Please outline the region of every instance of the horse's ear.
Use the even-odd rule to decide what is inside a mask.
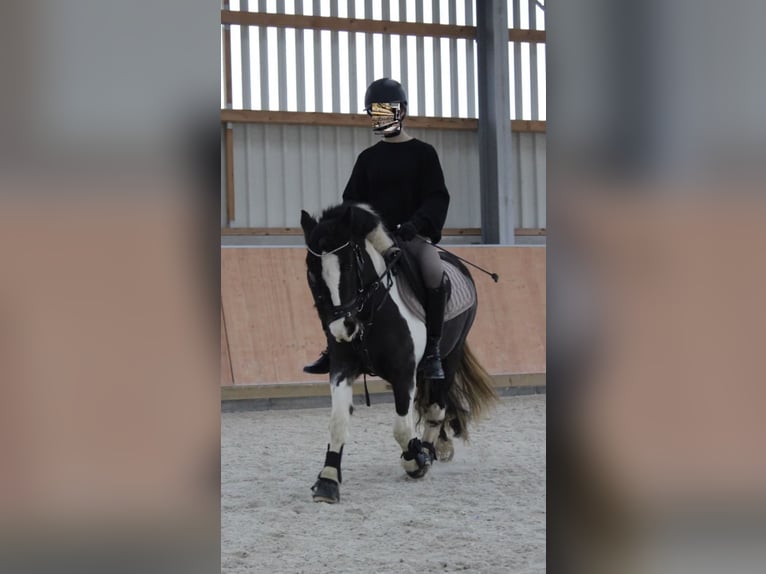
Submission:
[[[311,233],[317,225],[317,221],[310,214],[303,209],[301,212],[301,226],[304,232],[305,241],[308,243],[308,239]]]

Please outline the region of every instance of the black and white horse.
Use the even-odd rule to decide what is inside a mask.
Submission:
[[[329,342],[332,408],[325,464],[313,488],[314,501],[338,502],[343,446],[347,442],[352,404],[352,384],[362,373],[374,373],[390,384],[394,394],[396,414],[393,433],[402,450],[401,463],[408,475],[417,479],[425,475],[434,459],[449,461],[455,452],[449,434],[466,439],[468,424],[496,399],[491,379],[467,346],[466,338],[476,315],[475,298],[470,308],[444,323],[441,347],[445,380],[426,382],[416,369],[425,349],[426,332],[424,323],[404,303],[397,287],[397,279],[369,238],[383,231],[380,219],[367,205],[343,204],[325,210],[318,221],[303,210],[301,220],[307,247],[307,269],[308,283]],[[469,271],[455,258],[445,254],[441,257],[458,267],[474,287]],[[421,420],[425,422],[422,440],[416,436],[416,425]]]

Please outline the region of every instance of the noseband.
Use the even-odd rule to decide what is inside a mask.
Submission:
[[[321,258],[323,256],[321,255],[330,254],[334,254],[341,251],[342,250],[348,246],[349,246],[351,242],[347,241],[346,243],[335,249],[329,252],[322,254],[324,253],[318,253],[314,251],[309,247],[307,245],[307,248],[308,252],[317,257]]]
[[[367,303],[377,290],[383,286],[387,295],[393,283],[391,275],[391,265],[388,264],[382,274],[373,281],[367,285],[363,284],[363,277],[364,261],[362,247],[358,242],[347,241],[346,243],[331,251],[323,254],[315,252],[307,246],[308,253],[319,258],[326,254],[335,254],[352,245],[354,252],[355,269],[358,287],[355,298],[347,303],[331,307],[330,310],[332,321],[342,318],[352,318],[361,313]],[[382,306],[385,296],[377,307]],[[372,316],[367,322],[371,322]]]

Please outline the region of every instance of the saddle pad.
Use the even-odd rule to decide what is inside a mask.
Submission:
[[[446,304],[444,320],[447,321],[456,317],[476,303],[476,293],[475,286],[459,269],[450,263],[443,260],[442,262],[446,273],[451,284],[451,291],[449,299]],[[411,312],[425,323],[425,312],[421,303],[411,289],[409,284],[402,273],[397,276],[397,288],[402,299]]]

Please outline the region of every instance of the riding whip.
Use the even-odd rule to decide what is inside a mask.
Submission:
[[[499,277],[496,273],[488,271],[485,269],[467,260],[444,248],[437,244],[430,243],[435,247],[445,252],[450,254],[455,257],[459,260],[483,272],[488,275],[497,283],[499,279]],[[419,236],[415,236],[420,240],[426,242],[426,240]]]

